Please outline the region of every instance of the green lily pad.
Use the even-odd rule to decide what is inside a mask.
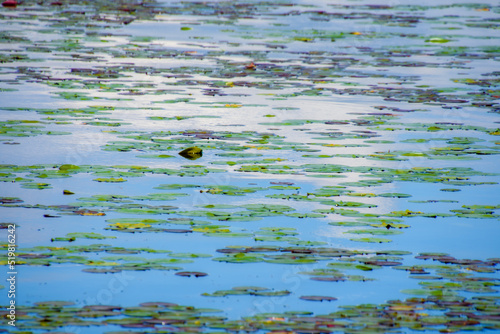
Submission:
[[[92,232],[74,232],[66,234],[67,237],[72,238],[76,238],[95,239],[100,239],[98,240],[107,239],[116,239],[116,237],[114,236],[105,236],[101,234]]]
[[[392,242],[392,240],[383,238],[351,238],[350,240],[358,242],[375,243],[385,243]]]
[[[157,189],[168,190],[172,190],[186,188],[197,188],[201,187],[199,185],[189,184],[161,184],[153,188]]]
[[[188,272],[178,272],[174,275],[176,275],[184,277],[193,277],[191,276],[198,277],[204,277],[208,275],[207,273],[199,272],[194,272],[190,271]]]
[[[398,193],[384,193],[377,195],[381,197],[399,198],[408,198],[412,196],[413,195]]]
[[[253,286],[246,287],[236,287],[230,290],[220,290],[215,292],[211,294],[207,293],[203,293],[202,296],[219,297],[223,297],[233,295],[241,295],[262,296],[286,296],[292,293],[286,290],[274,291],[269,291],[271,290],[266,288],[260,287],[251,287]]]
[[[263,204],[244,204],[246,205],[242,205],[242,207],[247,209],[247,210],[259,212],[275,212],[280,213],[294,211],[296,210],[292,207],[284,205]]]
[[[144,155],[140,155],[136,156],[139,158],[152,159],[164,159],[173,158],[176,156],[165,154],[142,154]]]
[[[236,253],[234,254],[228,255],[225,257],[220,257],[212,258],[212,260],[220,262],[237,263],[250,263],[261,262],[264,260],[260,257],[255,255],[248,255],[244,253]]]
[[[425,40],[427,41],[425,42],[438,43],[446,43],[450,42],[450,40],[445,38],[437,37],[433,37]]]
[[[321,301],[319,302],[326,301],[333,301],[337,300],[337,298],[328,296],[322,296],[312,295],[314,296],[309,295],[307,296],[301,296],[300,299],[310,301]]]
[[[388,230],[390,229],[385,230],[375,229],[359,229],[355,230],[351,230],[343,233],[356,234],[362,234],[381,235],[390,235],[400,234],[404,233],[400,231]]]
[[[117,183],[126,182],[127,180],[121,177],[119,178],[97,178],[93,180],[99,182],[113,183]]]
[[[175,200],[179,197],[189,196],[185,193],[152,193],[154,194],[150,194],[143,196],[138,196],[130,197],[131,199],[138,200],[161,201],[170,201]]]
[[[23,188],[30,189],[37,189],[41,190],[46,189],[51,189],[52,187],[50,184],[46,183],[34,183],[29,182],[31,183],[23,183],[21,187]]]

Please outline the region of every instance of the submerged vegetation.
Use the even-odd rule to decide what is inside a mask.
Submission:
[[[494,1],[431,4],[397,0],[384,5],[368,1],[131,1],[87,1],[19,2],[7,0],[0,7],[0,170],[1,262],[6,269],[10,256],[6,233],[15,226],[17,283],[15,327],[2,322],[1,328],[13,333],[77,332],[110,333],[231,333],[240,331],[266,333],[378,333],[491,331],[500,329],[500,281],[498,177],[500,87],[498,66],[500,6]],[[0,314],[8,321],[8,287],[0,286]]]

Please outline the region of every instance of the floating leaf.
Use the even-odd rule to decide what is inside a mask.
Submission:
[[[100,239],[98,240],[107,239],[116,239],[116,237],[114,236],[105,236],[101,234],[92,232],[74,232],[66,234],[67,237],[72,238],[76,238],[95,239]]]
[[[119,177],[121,178],[97,178],[93,180],[99,182],[113,183],[117,183],[126,182],[127,180],[123,178]]]
[[[381,235],[390,235],[401,234],[404,232],[391,230],[389,229],[385,230],[375,229],[358,229],[356,230],[351,230],[343,233],[356,234],[362,234]],[[393,226],[388,224],[387,226]]]
[[[21,187],[23,188],[30,189],[37,189],[41,190],[46,189],[51,189],[52,187],[50,184],[46,183],[23,183]]]
[[[437,43],[447,43],[451,40],[445,38],[437,37],[434,37],[427,39],[426,42]]]
[[[173,155],[163,154],[142,154],[144,155],[140,155],[136,156],[139,158],[152,159],[161,159],[174,158],[174,156]]]
[[[201,294],[204,296],[219,297],[223,296],[238,295],[265,296],[286,296],[292,293],[286,290],[274,291],[269,291],[271,290],[266,288],[260,287],[255,287],[249,286],[251,287],[236,287],[230,290],[220,290],[215,292],[211,294],[207,293]]]
[[[338,299],[334,297],[324,296],[315,296],[317,295],[312,296],[308,295],[309,296],[301,296],[300,299],[310,301],[334,301]]]
[[[398,193],[384,193],[377,195],[381,197],[399,198],[407,198],[412,196],[413,195]]]
[[[358,242],[375,243],[385,243],[392,242],[392,240],[383,238],[351,238],[350,240]]]
[[[186,277],[193,277],[191,276],[198,277],[203,277],[208,275],[207,273],[199,272],[187,271],[189,272],[177,272],[175,275]]]
[[[232,254],[225,257],[221,257],[213,258],[212,260],[221,262],[238,263],[251,263],[260,262],[264,260],[260,257],[255,255],[247,255],[243,253],[234,253],[236,254]]]

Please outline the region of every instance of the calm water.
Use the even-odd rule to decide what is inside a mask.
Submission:
[[[494,1],[422,1],[418,6],[409,1],[296,1],[273,2],[167,1],[136,3],[93,2],[25,3],[0,8],[0,190],[1,239],[4,246],[3,277],[16,270],[15,298],[10,296],[8,282],[0,292],[0,305],[16,304],[16,326],[3,324],[8,332],[131,333],[234,331],[345,332],[351,333],[433,331],[500,330],[497,296],[500,228],[498,223],[499,65],[499,5]],[[8,262],[9,225],[15,225],[16,266],[9,269]],[[203,154],[190,161],[177,153],[193,147],[202,148]],[[188,307],[218,309],[207,318],[194,316]],[[165,319],[159,308],[180,322],[148,324],[147,319]],[[173,309],[147,306],[150,301],[183,305]],[[386,310],[384,315],[360,312],[367,306]],[[312,318],[311,314],[332,318],[330,325]],[[110,315],[92,305],[113,305]],[[92,322],[66,323],[68,317]],[[350,307],[359,314],[341,313]],[[296,321],[297,314],[310,321]],[[93,311],[83,316],[80,308]],[[379,318],[390,319],[390,327]]]

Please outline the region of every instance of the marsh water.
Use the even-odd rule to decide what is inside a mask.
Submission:
[[[0,229],[2,249],[2,329],[12,333],[219,333],[242,332],[277,333],[380,333],[500,331],[499,287],[499,191],[500,7],[496,1],[300,1],[80,1],[5,1],[0,9]]]

